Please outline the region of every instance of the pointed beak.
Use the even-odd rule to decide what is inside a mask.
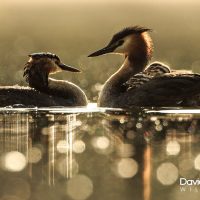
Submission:
[[[109,53],[113,52],[115,48],[116,47],[110,46],[109,45],[105,47],[87,56],[90,57],[94,57]]]
[[[58,66],[63,70],[73,72],[82,72],[80,70],[74,67],[67,65],[63,63],[59,63]]]

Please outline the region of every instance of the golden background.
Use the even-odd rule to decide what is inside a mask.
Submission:
[[[200,72],[200,5],[199,1],[179,1],[144,0],[140,1],[130,0],[110,0],[112,1],[100,0],[93,1],[87,0],[59,0],[55,1],[51,0],[31,0],[27,1],[23,0],[1,0],[0,13],[0,67],[1,71],[0,76],[0,85],[26,84],[22,76],[23,72],[23,67],[26,61],[29,53],[45,51],[55,53],[60,56],[61,60],[67,64],[73,65],[82,70],[82,73],[76,74],[64,72],[54,76],[61,79],[66,79],[74,82],[84,89],[87,95],[91,101],[95,102],[99,83],[103,84],[105,81],[121,64],[123,57],[115,55],[110,55],[94,58],[87,58],[87,55],[107,44],[114,33],[127,26],[140,25],[148,27],[154,30],[151,34],[154,42],[154,56],[152,61],[157,60],[164,62],[172,67],[176,69],[180,68],[191,69],[196,72]]]

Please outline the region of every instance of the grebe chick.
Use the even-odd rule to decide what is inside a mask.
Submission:
[[[133,106],[195,106],[199,105],[200,87],[200,75],[184,72],[179,72],[172,70],[167,66],[158,62],[153,63],[148,66],[148,63],[152,56],[153,50],[153,43],[149,33],[150,29],[138,26],[126,28],[114,35],[107,46],[89,55],[89,57],[94,57],[109,53],[120,54],[125,56],[124,62],[118,71],[111,76],[105,83],[98,100],[98,105],[102,107],[114,107],[129,108]]]
[[[0,86],[0,105],[1,107],[18,104],[24,106],[36,106],[40,107],[57,106],[87,106],[87,99],[85,94],[79,87],[72,83],[67,81],[61,80],[56,80],[48,77],[49,74],[56,73],[63,70],[67,71],[76,72],[80,72],[80,70],[70,66],[64,64],[60,61],[59,57],[54,54],[48,53],[36,53],[29,55],[30,58],[26,64],[24,70],[24,75],[26,80],[30,87],[12,86]]]

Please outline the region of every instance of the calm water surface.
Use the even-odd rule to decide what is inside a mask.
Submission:
[[[99,200],[133,200],[188,199],[194,200],[199,199],[200,185],[192,186],[180,186],[180,178],[195,180],[199,178],[200,162],[200,110],[170,109],[153,110],[149,109],[126,111],[118,109],[99,109],[91,104],[89,108],[63,108],[23,109],[1,108],[0,113],[0,200]]]

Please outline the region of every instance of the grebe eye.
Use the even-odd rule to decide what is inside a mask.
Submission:
[[[118,44],[118,46],[122,45],[124,42],[124,40],[119,40],[117,44]]]

